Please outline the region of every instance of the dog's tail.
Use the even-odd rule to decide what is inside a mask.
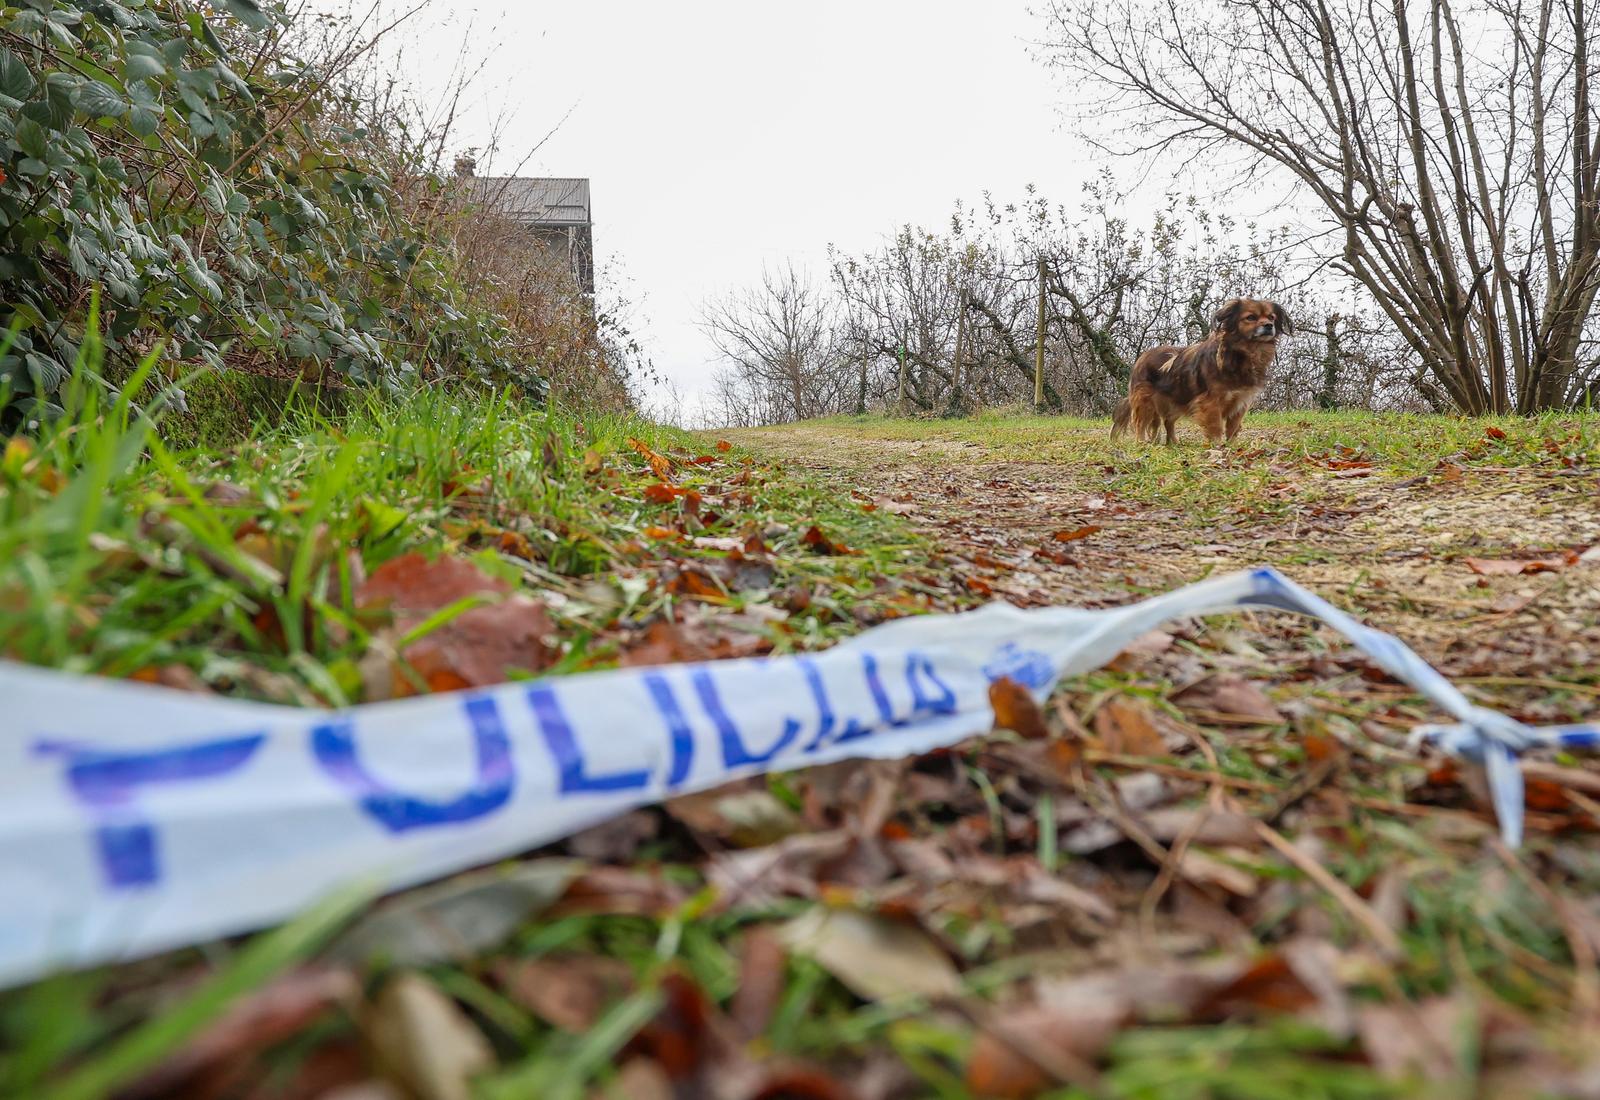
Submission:
[[[1115,439],[1128,430],[1130,425],[1132,409],[1130,398],[1124,397],[1117,404],[1113,415],[1111,431],[1111,438]]]

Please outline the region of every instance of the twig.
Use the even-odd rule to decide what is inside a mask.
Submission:
[[[1403,956],[1403,948],[1396,934],[1363,899],[1280,833],[1265,822],[1257,821],[1253,823],[1254,832],[1344,908],[1373,942],[1382,957],[1389,961]]]

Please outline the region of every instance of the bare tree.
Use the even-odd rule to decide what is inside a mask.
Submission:
[[[1048,61],[1103,92],[1102,117],[1138,117],[1137,138],[1113,145],[1118,152],[1215,160],[1231,150],[1242,179],[1261,181],[1280,169],[1328,213],[1340,250],[1336,266],[1363,286],[1451,402],[1465,412],[1528,411],[1577,405],[1595,397],[1600,378],[1591,319],[1600,270],[1600,138],[1591,100],[1590,0],[1483,0],[1459,12],[1449,0],[1050,0]]]
[[[722,406],[721,415],[732,423],[780,423],[847,411],[854,405],[840,311],[825,284],[820,286],[791,264],[777,270],[765,270],[760,285],[705,303],[700,324],[726,362],[716,380],[713,400]]]

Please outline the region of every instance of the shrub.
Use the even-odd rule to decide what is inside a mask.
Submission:
[[[99,289],[108,368],[136,361],[159,343],[176,372],[200,365],[402,388],[439,379],[518,385],[538,396],[548,392],[539,354],[508,320],[501,301],[464,273],[449,231],[424,218],[401,195],[440,194],[448,185],[362,121],[370,118],[341,74],[342,56],[317,64],[296,59],[286,44],[287,16],[277,1],[225,0],[203,5],[174,0],[28,0],[0,11],[0,321],[16,333],[0,362],[0,405],[29,418],[59,414],[58,394],[78,356],[94,292]]]

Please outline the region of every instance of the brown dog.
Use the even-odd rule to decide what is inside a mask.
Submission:
[[[1194,417],[1211,443],[1231,441],[1238,433],[1245,412],[1265,383],[1279,335],[1292,335],[1292,321],[1279,305],[1266,300],[1234,299],[1224,304],[1215,315],[1213,331],[1203,342],[1186,347],[1160,346],[1141,353],[1131,372],[1128,396],[1118,403],[1112,426],[1112,438],[1130,429],[1138,439],[1156,441],[1158,429],[1164,426],[1167,444],[1175,444],[1175,423],[1186,414]]]

